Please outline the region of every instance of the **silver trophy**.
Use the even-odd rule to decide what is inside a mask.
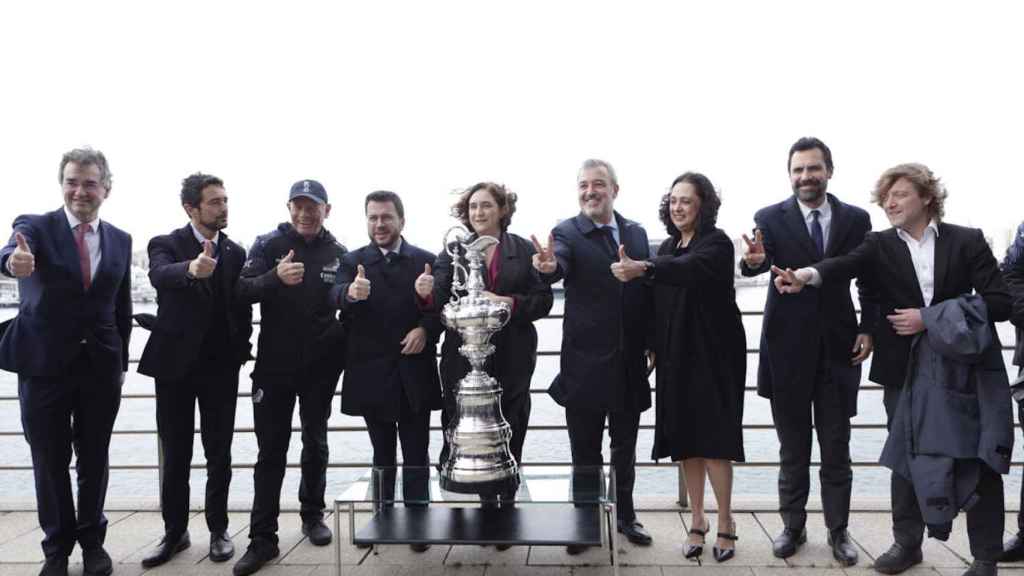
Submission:
[[[468,232],[459,226],[445,234],[445,249],[452,261],[452,300],[443,307],[442,316],[443,324],[459,333],[464,344],[458,350],[471,364],[471,371],[456,384],[454,417],[444,432],[450,446],[449,455],[441,470],[440,485],[442,489],[454,492],[487,495],[507,493],[516,490],[519,481],[518,466],[508,445],[513,432],[500,411],[501,384],[483,370],[486,360],[495,350],[490,338],[509,321],[511,310],[507,304],[493,301],[484,295],[485,285],[482,272],[486,248],[499,243],[495,237],[481,236],[466,244]],[[460,262],[460,248],[469,264],[468,272]],[[456,240],[448,241],[453,234]]]

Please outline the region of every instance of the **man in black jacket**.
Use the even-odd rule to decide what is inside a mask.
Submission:
[[[435,261],[433,254],[410,244],[401,235],[405,221],[402,201],[396,193],[378,190],[366,196],[365,209],[370,244],[350,252],[344,257],[330,298],[343,312],[349,336],[341,409],[344,414],[364,416],[373,450],[373,466],[394,467],[396,463],[396,443],[400,437],[404,468],[403,475],[403,494],[407,506],[425,504],[429,494],[428,452],[430,412],[441,408],[441,392],[436,360],[436,345],[441,329],[438,314],[429,301],[420,298],[413,289],[416,281],[431,283],[430,265]],[[395,471],[389,468],[378,481],[382,491],[378,496],[385,505],[394,498]],[[430,545],[413,544],[413,551],[424,552]]]
[[[1013,363],[1019,367],[1024,368],[1024,224],[1021,224],[1001,266],[1005,281],[1011,294],[1013,301],[1010,319],[1016,328],[1016,346]],[[1024,510],[1018,512],[1018,533],[1005,543],[1001,561],[1019,561],[1024,560]],[[1018,401],[1018,421],[1024,426],[1024,406]],[[1024,483],[1022,483],[1022,501],[1024,501]]]
[[[812,422],[817,434],[821,457],[820,477],[822,508],[833,557],[844,566],[856,564],[859,555],[847,532],[853,476],[850,459],[850,418],[856,415],[862,363],[872,351],[871,327],[878,314],[870,282],[857,282],[862,314],[858,325],[850,293],[849,279],[842,278],[796,296],[784,298],[770,290],[763,319],[758,372],[758,395],[770,399],[774,424],[780,444],[779,509],[785,527],[773,541],[774,556],[788,558],[806,541],[806,504],[809,496]],[[833,170],[832,151],[818,138],[801,138],[791,146],[787,164],[793,193],[788,199],[760,210],[755,214],[756,232],[740,265],[743,276],[754,276],[769,270],[772,265],[796,268],[809,265],[827,257],[845,254],[859,245],[872,226],[867,212],[826,193]]]
[[[647,260],[650,250],[646,232],[641,225],[623,217],[612,208],[619,189],[614,170],[610,164],[602,160],[591,159],[584,162],[577,175],[577,192],[581,213],[556,225],[545,247],[534,239],[537,252],[533,257],[533,264],[548,285],[564,279],[565,293],[565,312],[559,374],[549,388],[551,397],[565,408],[573,464],[579,466],[602,466],[602,441],[606,419],[610,438],[611,462],[615,469],[618,529],[634,544],[650,545],[652,537],[636,519],[632,494],[635,478],[635,453],[640,414],[652,405],[646,366],[647,336],[652,309],[651,290],[642,278],[622,284],[611,274],[611,265],[619,261],[618,248],[623,245],[630,258]],[[573,546],[566,550],[571,554],[582,552],[581,548]]]
[[[301,479],[299,494],[302,529],[314,545],[323,546],[331,543],[332,533],[323,522],[324,498],[328,457],[327,426],[332,400],[344,362],[344,331],[328,295],[346,250],[322,225],[331,210],[324,187],[316,180],[301,180],[291,187],[288,204],[291,222],[281,224],[273,231],[256,239],[237,285],[241,300],[260,303],[261,325],[252,389],[254,420],[259,452],[254,474],[254,495],[248,551],[233,569],[236,576],[251,574],[279,554],[277,533],[281,485],[285,474],[293,410],[298,399],[302,434]]]
[[[773,268],[776,289],[782,293],[797,293],[806,285],[817,286],[843,279],[868,276],[876,278],[882,319],[874,330],[875,353],[869,378],[884,387],[884,404],[890,426],[905,381],[913,338],[925,330],[921,308],[974,292],[984,298],[990,322],[1004,321],[1010,317],[1011,299],[996,262],[981,230],[942,223],[945,188],[924,164],[901,164],[886,171],[878,180],[872,199],[884,209],[893,228],[866,236],[863,243],[847,255],[831,258],[798,270]],[[978,502],[966,512],[971,551],[975,559],[965,576],[994,576],[1002,547],[1004,516],[1003,485],[1001,475],[982,461],[977,489]],[[894,472],[891,483],[894,544],[874,562],[875,571],[894,575],[920,563],[924,524],[912,482]]]
[[[169,234],[155,237],[149,242],[150,280],[158,295],[157,317],[139,363],[138,372],[156,378],[157,425],[164,456],[161,504],[166,533],[154,552],[141,561],[146,568],[163,564],[179,551],[188,547],[189,474],[193,451],[195,405],[198,400],[207,473],[205,515],[210,534],[210,559],[218,563],[228,560],[234,552],[228,529],[227,502],[231,473],[231,452],[240,366],[250,357],[251,305],[239,301],[234,291],[246,256],[245,250],[221,232],[227,225],[228,199],[221,179],[197,172],[183,180],[180,200],[191,223]]]

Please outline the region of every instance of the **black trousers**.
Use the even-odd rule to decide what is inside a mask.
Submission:
[[[121,397],[122,374],[118,371],[114,373],[97,374],[84,348],[61,375],[54,377],[18,376],[22,428],[30,447],[33,465],[39,522],[44,534],[42,549],[47,558],[68,557],[77,541],[83,550],[101,546],[105,539],[107,520],[103,512],[108,482],[109,444]],[[77,513],[72,493],[69,467],[74,450],[78,492]]]
[[[1003,484],[1001,475],[982,462],[976,491],[979,498],[975,505],[966,512],[967,529],[971,552],[976,560],[997,560],[1002,553],[1002,540],[1004,524],[1004,503]],[[913,484],[907,479],[893,472],[891,476],[891,499],[894,540],[904,546],[911,548],[920,548],[925,528]],[[885,387],[883,400],[887,416],[887,427],[891,422],[902,389],[893,387]]]
[[[250,538],[267,540],[276,544],[280,506],[281,487],[286,470],[288,446],[290,442],[293,412],[297,399],[301,426],[301,479],[298,495],[303,523],[322,519],[325,506],[326,471],[329,455],[327,436],[327,424],[339,375],[336,369],[313,365],[291,374],[261,375],[253,377],[253,399],[254,421],[259,452],[254,472],[254,501],[251,515]]]
[[[201,436],[206,462],[205,519],[211,533],[225,532],[228,527],[227,504],[231,475],[231,451],[237,402],[239,365],[232,360],[224,361],[209,360],[195,365],[184,378],[179,380],[156,379],[157,424],[164,459],[163,480],[161,487],[161,506],[166,534],[175,538],[187,530],[190,495],[189,477],[193,453],[195,406],[199,406]]]
[[[403,461],[403,496],[407,506],[425,504],[429,497],[429,456],[428,452],[430,415],[429,409],[414,413],[404,393],[401,398],[399,419],[395,421],[378,419],[372,416],[364,416],[373,450],[373,467],[386,467],[391,469],[375,471],[373,475],[375,501],[384,506],[394,505],[396,479],[394,467],[397,462],[397,443],[400,438]]]
[[[793,532],[803,530],[806,520],[806,508],[810,487],[810,466],[812,447],[812,426],[817,435],[821,460],[819,475],[823,511],[826,527],[831,533],[848,527],[852,482],[852,471],[849,445],[851,432],[850,422],[843,400],[843,392],[831,377],[823,351],[819,358],[809,402],[795,401],[792,396],[774,395],[771,402],[774,423],[780,445],[780,466],[778,483],[779,509],[784,525]]]
[[[636,518],[632,494],[635,481],[635,455],[640,413],[627,411],[591,411],[566,407],[566,418],[573,464],[577,466],[603,466],[602,449],[604,426],[607,419],[610,440],[611,464],[615,472],[615,488],[618,521],[629,522]],[[573,475],[573,494],[591,494],[602,488],[595,483],[600,479],[596,474]]]

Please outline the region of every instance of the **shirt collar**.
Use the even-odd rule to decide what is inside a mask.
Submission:
[[[927,238],[930,230],[934,238],[938,239],[939,233],[937,223],[933,218],[927,226],[922,237],[921,242],[924,242]],[[915,241],[911,235],[901,228],[897,227],[896,229],[898,237],[904,241]]]
[[[73,230],[82,223],[74,214],[70,212],[66,206],[64,206],[64,211],[69,223],[70,228]],[[93,221],[87,222],[91,227],[93,232],[98,232],[99,219],[97,216]]]
[[[378,249],[381,251],[382,255],[387,256],[390,252],[394,252],[400,254],[401,249],[402,245],[402,239],[400,236],[393,250],[391,250],[378,246]]]
[[[189,224],[194,236],[201,246],[208,239],[204,237],[197,229],[191,221]],[[216,231],[214,237],[211,239],[209,239],[215,246],[219,244],[219,231]]]
[[[602,224],[595,221],[591,220],[595,228],[600,229],[606,227],[610,228],[616,232],[618,232],[618,228],[616,219],[613,214],[612,218],[608,224]]]
[[[814,210],[819,210],[819,219],[828,219],[831,215],[831,207],[826,196],[825,200],[821,205],[816,208],[810,208],[798,200],[797,203],[805,220],[809,222],[812,220],[811,211]]]

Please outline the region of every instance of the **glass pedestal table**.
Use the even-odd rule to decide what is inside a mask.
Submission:
[[[600,466],[528,466],[520,469],[519,489],[510,497],[459,493],[441,490],[437,470],[432,467],[369,467],[334,500],[335,574],[342,575],[342,517],[347,511],[348,545],[357,546],[427,544],[450,545],[583,546],[607,547],[613,574],[618,575],[614,471]]]

